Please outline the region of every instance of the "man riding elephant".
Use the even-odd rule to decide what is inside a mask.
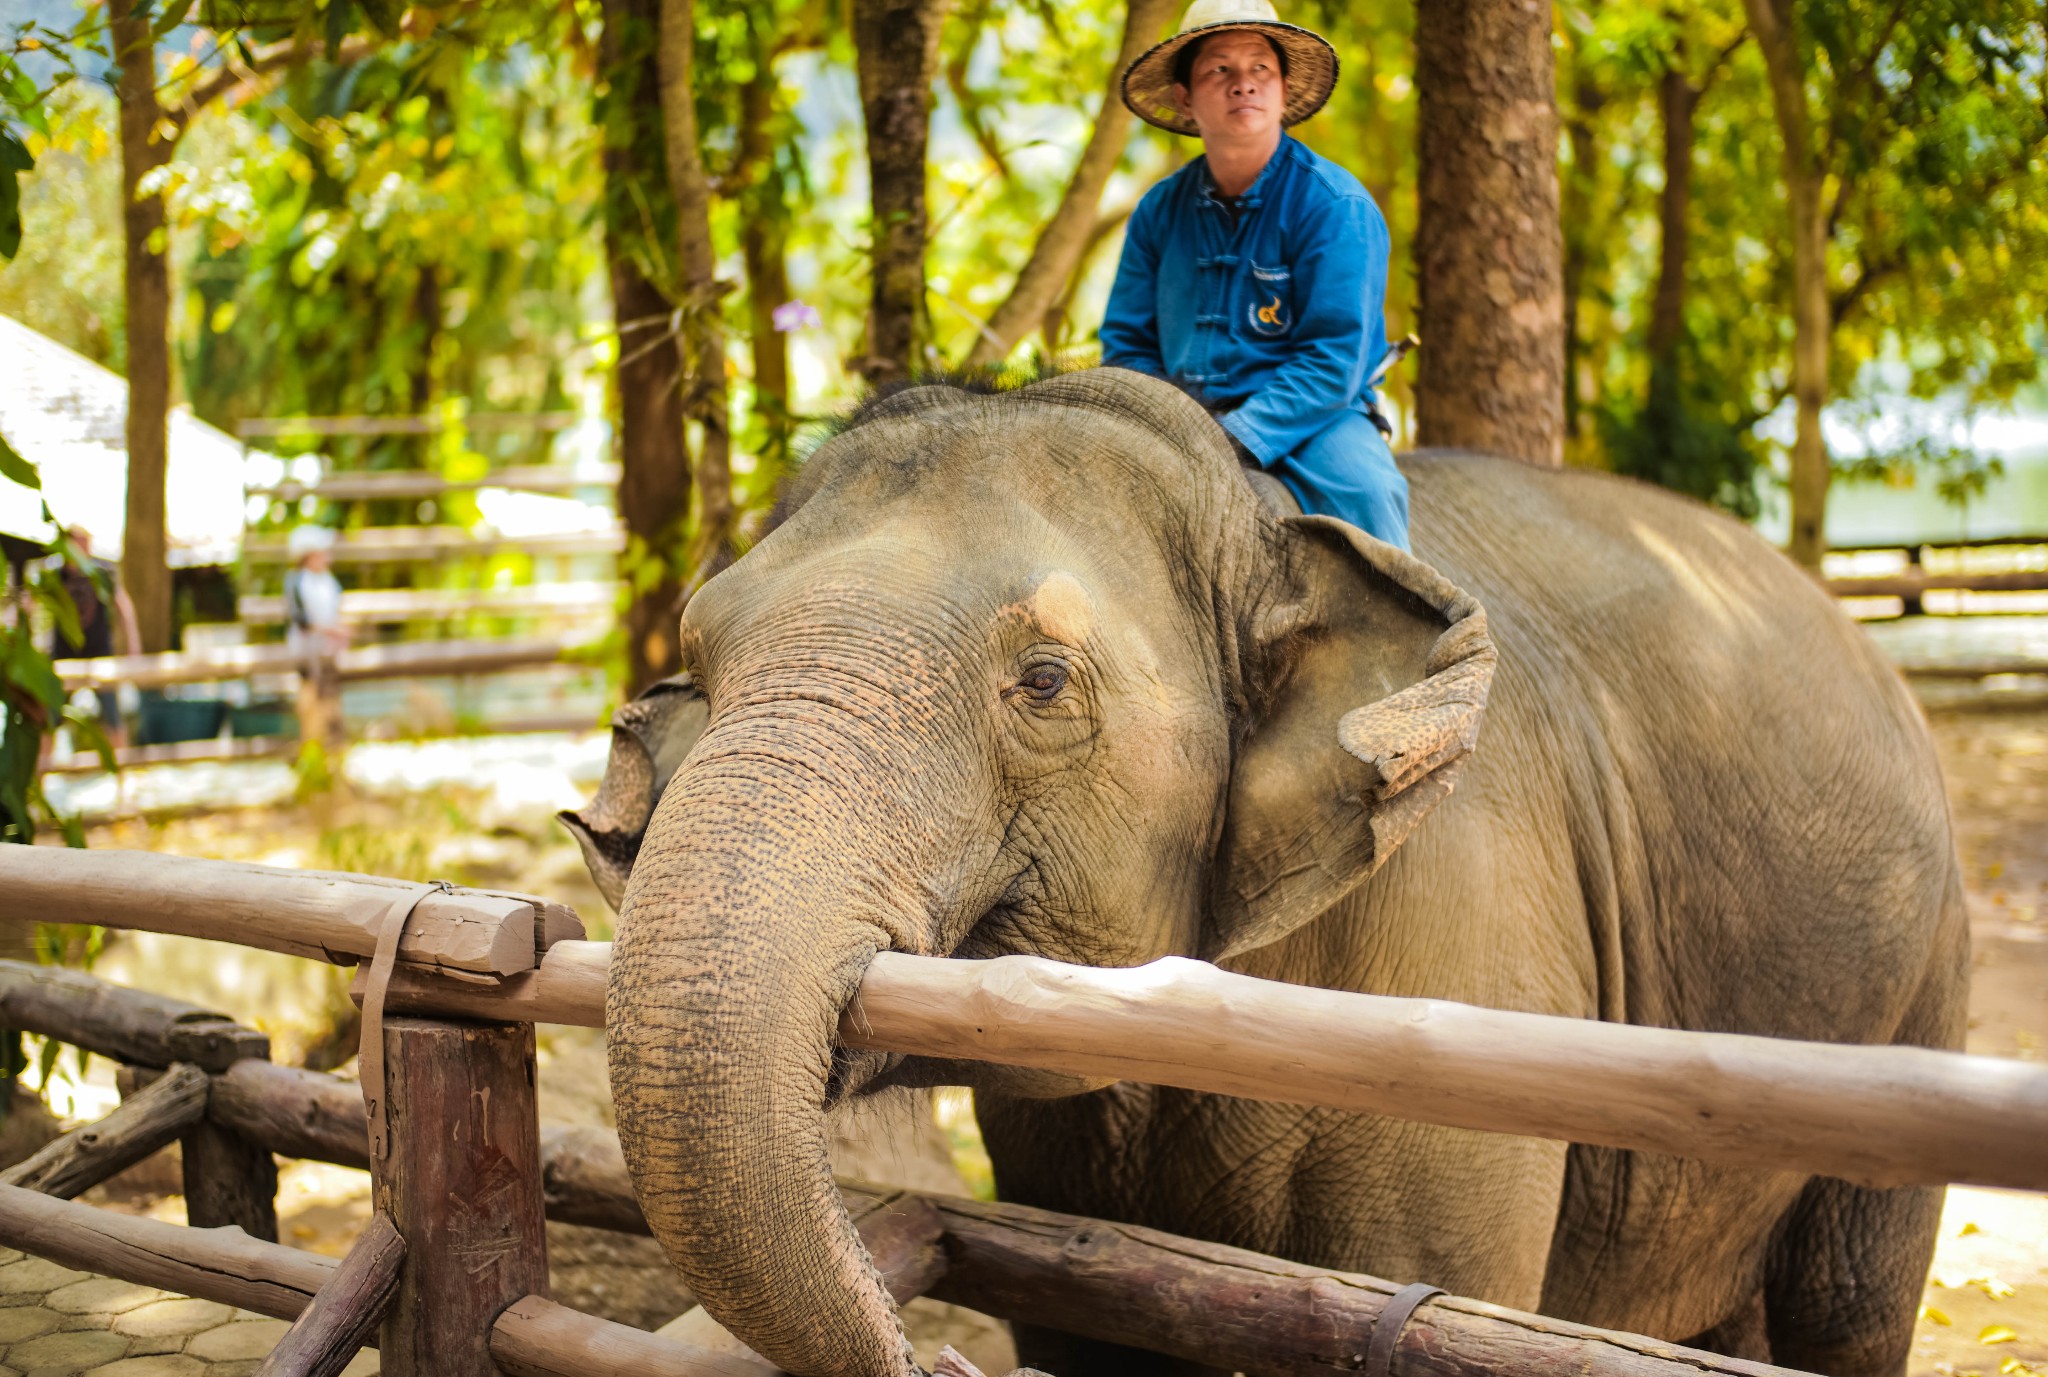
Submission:
[[[1104,363],[1172,380],[1216,414],[1243,460],[1277,476],[1305,511],[1338,517],[1399,548],[1408,549],[1408,488],[1387,444],[1392,430],[1378,409],[1372,385],[1388,352],[1383,313],[1390,240],[1379,206],[1351,174],[1282,132],[1322,108],[1336,80],[1337,62],[1329,43],[1308,29],[1278,22],[1269,0],[1195,0],[1177,34],[1134,61],[1123,82],[1124,100],[1137,115],[1162,129],[1201,136],[1204,154],[1149,190],[1133,214],[1101,330]]]

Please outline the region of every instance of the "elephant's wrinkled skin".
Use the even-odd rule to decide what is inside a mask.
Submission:
[[[1625,481],[1450,453],[1409,458],[1418,564],[1329,521],[1273,516],[1202,411],[1164,383],[1103,369],[988,398],[930,386],[879,402],[809,461],[778,530],[692,600],[682,627],[690,677],[630,710],[603,799],[588,813],[594,870],[624,900],[608,999],[612,1075],[625,1151],[653,1228],[713,1315],[794,1373],[897,1377],[909,1370],[892,1310],[830,1190],[821,1120],[826,1102],[877,1086],[960,1074],[958,1065],[833,1052],[834,1024],[876,950],[982,957],[1020,951],[1102,966],[1197,954],[1275,980],[1645,1024],[1828,1040],[1956,1046],[1961,1031],[1967,943],[1946,806],[1928,737],[1904,686],[1817,587],[1748,531],[1689,502]],[[1843,1376],[1902,1370],[1940,1192],[1896,1191],[1178,1091],[979,1068],[978,1112],[1006,1199],[1149,1225],[1620,1329],[1705,1342]],[[1194,1370],[1025,1330],[1023,1358],[1062,1377]],[[1455,761],[1486,700],[1481,747]]]

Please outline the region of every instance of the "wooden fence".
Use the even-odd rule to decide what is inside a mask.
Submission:
[[[269,1064],[267,1039],[215,1013],[60,970],[0,962],[0,1024],[74,1043],[122,1062],[122,1106],[0,1177],[0,1242],[75,1266],[295,1320],[266,1373],[332,1372],[373,1338],[390,1377],[638,1372],[766,1377],[770,1367],[578,1314],[547,1299],[543,1218],[646,1232],[614,1135],[538,1124],[532,1023],[600,1023],[609,945],[585,941],[573,911],[530,895],[450,888],[422,899],[402,934],[381,1037],[394,1125],[388,1153],[372,1161],[360,1088],[328,1076]],[[1941,1051],[1825,1045],[1607,1024],[1278,985],[1176,959],[1130,970],[1089,970],[1021,956],[979,963],[885,954],[876,958],[841,1033],[847,1044],[1034,1066],[1891,1184],[1953,1180],[2048,1190],[2048,1069]],[[1353,1370],[1396,1285],[1334,1272],[1119,1224],[843,1183],[847,1206],[898,1301],[918,1294],[1226,1367],[1305,1374]],[[224,940],[342,963],[374,953],[398,882],[132,853],[0,847],[0,899],[17,918],[106,924]],[[1461,1299],[1439,1298],[1399,1334],[1399,1372],[1504,1377],[1542,1367],[1613,1377],[1755,1376],[1776,1370]],[[394,1230],[372,1229],[341,1264],[276,1245],[273,1152],[366,1167]],[[190,1229],[113,1215],[68,1199],[171,1141],[182,1141]]]

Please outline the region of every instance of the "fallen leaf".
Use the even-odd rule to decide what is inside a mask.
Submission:
[[[1957,1232],[1957,1237],[1967,1237],[1982,1232],[1975,1222],[1966,1221]]]
[[[1967,1284],[1975,1287],[1988,1297],[1995,1300],[2008,1298],[2015,1294],[2013,1287],[1994,1276],[1971,1278]]]
[[[1949,1316],[1943,1311],[1937,1308],[1923,1305],[1920,1309],[1920,1316],[1934,1324],[1948,1327],[1952,1322]]]
[[[2010,1327],[2002,1324],[1996,1324],[1985,1327],[1979,1334],[1978,1342],[1983,1345],[1991,1345],[2015,1341],[2018,1337],[2017,1332]]]

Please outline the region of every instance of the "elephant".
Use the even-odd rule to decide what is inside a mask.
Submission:
[[[891,1087],[970,1083],[1001,1198],[1150,1227],[1843,1377],[1902,1373],[1942,1200],[1938,1188],[1871,1189],[1838,1180],[1134,1084],[840,1048],[834,1033],[870,959],[884,951],[974,960],[1021,952],[1107,968],[1184,955],[1273,981],[1681,1029],[1949,1049],[1963,1034],[1968,955],[1961,882],[1942,782],[1924,719],[1901,679],[1815,582],[1747,528],[1687,499],[1621,478],[1453,451],[1403,455],[1414,511],[1412,557],[1331,518],[1304,516],[1266,475],[1240,469],[1220,426],[1177,387],[1139,373],[1092,368],[998,390],[939,381],[868,399],[792,475],[769,535],[695,594],[680,619],[685,672],[619,714],[611,769],[593,806],[568,818],[620,916],[605,1005],[618,1130],[650,1226],[707,1310],[754,1349],[801,1377],[900,1377],[914,1373],[891,1302],[832,1189],[823,1126],[835,1106]],[[1020,1360],[1056,1375],[1206,1373],[1187,1363],[1020,1325]]]

